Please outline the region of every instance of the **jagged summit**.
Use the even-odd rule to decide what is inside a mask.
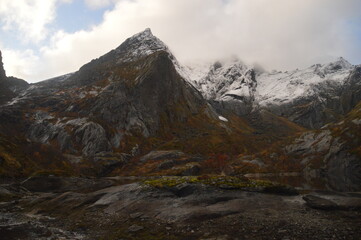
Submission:
[[[158,51],[165,51],[170,52],[166,44],[163,43],[160,39],[153,35],[150,28],[147,28],[143,31],[138,33],[127,39],[117,48],[115,50],[117,54],[119,61],[128,62],[133,61],[137,59],[151,54]]]
[[[324,65],[322,68],[324,74],[328,74],[336,72],[342,70],[347,70],[353,68],[353,65],[347,61],[347,60],[342,57],[339,57],[337,60]]]
[[[336,61],[332,62],[335,64],[339,64],[345,68],[350,68],[354,65],[352,64],[344,58],[342,57],[338,57]]]
[[[140,37],[141,38],[150,37],[154,37],[154,36],[150,28],[146,28],[145,30],[136,34],[135,34],[131,37],[130,38]]]
[[[100,78],[103,78],[103,75],[109,75],[108,68],[116,68],[126,63],[134,63],[156,52],[160,52],[161,51],[167,54],[174,64],[177,70],[180,69],[179,65],[175,58],[166,45],[161,40],[154,36],[149,28],[148,28],[143,31],[138,33],[127,39],[115,49],[114,49],[97,59],[94,59],[90,62],[84,65],[75,73],[61,82],[71,86],[75,84],[81,86],[92,84]],[[56,81],[60,82],[58,77]]]

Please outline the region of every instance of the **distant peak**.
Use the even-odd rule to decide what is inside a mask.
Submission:
[[[352,64],[348,62],[345,58],[341,57],[338,57],[336,61],[336,62],[343,63],[347,65],[352,65]]]
[[[162,41],[152,34],[152,32],[150,28],[146,28],[145,30],[134,35],[126,40],[127,43],[128,41],[128,44],[144,44],[146,45],[151,43],[149,42],[153,42],[153,44],[155,44],[159,46],[161,45],[162,47],[166,48],[165,44]]]
[[[336,60],[325,64],[316,64],[312,66],[311,66],[317,74],[323,77],[328,74],[330,74],[341,71],[349,70],[353,68],[354,66],[345,59],[342,57],[338,57]]]
[[[353,65],[347,61],[347,60],[342,57],[338,57],[336,60],[327,64],[326,63],[326,68],[330,68],[334,70],[349,69],[353,67]]]
[[[143,32],[145,34],[149,35],[153,35],[151,29],[150,28],[146,28]]]

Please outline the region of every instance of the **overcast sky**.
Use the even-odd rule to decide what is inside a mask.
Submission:
[[[77,70],[85,63],[104,54],[119,45],[127,38],[149,26],[153,33],[167,44],[181,63],[194,62],[194,60],[212,60],[236,55],[245,62],[250,64],[257,62],[269,70],[274,69],[283,70],[306,67],[315,63],[324,63],[342,56],[354,64],[361,64],[361,0],[0,0],[0,49],[3,53],[3,59],[7,74],[19,77],[31,82],[35,82]]]

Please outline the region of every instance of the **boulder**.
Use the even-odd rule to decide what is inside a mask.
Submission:
[[[122,166],[127,163],[130,159],[131,155],[123,153],[103,152],[99,153],[96,153],[94,157],[94,161],[98,167],[99,173],[98,171],[98,176],[105,176],[110,173],[115,169]]]
[[[173,160],[168,160],[163,162],[162,162],[158,165],[157,169],[160,170],[164,170],[169,169],[173,167],[177,164],[177,161]]]
[[[152,161],[169,159],[170,160],[175,159],[179,159],[186,156],[183,152],[176,150],[170,150],[168,151],[152,151],[144,156],[140,158],[140,161],[144,163],[145,162]]]
[[[184,169],[183,168],[180,174],[182,176],[195,176],[199,175],[199,174],[201,170],[201,168],[199,164],[197,163],[190,163],[186,165]]]
[[[306,202],[306,205],[312,208],[324,210],[334,210],[338,209],[338,205],[334,202],[330,200],[316,196],[312,195],[307,195],[303,196],[303,198]]]

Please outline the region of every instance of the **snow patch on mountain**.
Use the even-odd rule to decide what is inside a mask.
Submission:
[[[218,116],[219,118],[219,120],[226,122],[228,122],[228,118],[227,120],[226,118],[222,116]]]
[[[316,86],[321,83],[327,81],[333,82],[335,84],[342,85],[346,80],[354,66],[352,65],[342,58],[339,58],[337,61],[322,65],[320,64],[315,64],[308,68],[300,70],[296,70],[289,72],[276,72],[260,74],[257,78],[258,87],[257,88],[256,101],[262,106],[287,103],[301,97],[310,96],[316,94],[317,90]]]

